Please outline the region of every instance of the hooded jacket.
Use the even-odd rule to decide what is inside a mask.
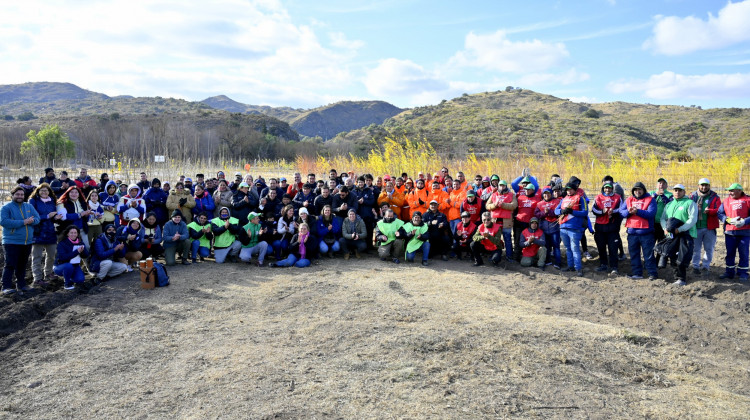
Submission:
[[[655,217],[657,209],[656,200],[646,193],[646,189],[644,184],[640,182],[636,182],[631,190],[632,195],[625,200],[625,205],[621,207],[620,213],[626,221],[626,227],[628,224],[628,219],[635,217],[641,218],[647,222],[648,227],[644,228],[632,227],[627,228],[627,235],[642,235],[651,234],[654,230]],[[636,188],[640,188],[644,191],[643,195],[639,197],[635,197],[634,192]],[[637,207],[636,211],[632,216],[627,210],[632,207]]]
[[[106,226],[104,227],[105,233],[100,234],[95,240],[93,244],[89,261],[89,270],[92,272],[99,272],[101,261],[108,260],[117,261],[125,257],[126,249],[115,250],[115,246],[121,242],[115,237],[111,242],[106,235]]]
[[[118,210],[120,214],[120,225],[124,225],[131,219],[136,218],[142,221],[143,216],[146,212],[146,205],[144,199],[141,197],[142,193],[142,189],[135,184],[131,184],[128,188],[128,193],[120,198],[118,205]],[[137,189],[138,191],[136,197],[131,197],[129,192],[133,189]],[[132,202],[136,203],[136,207],[132,207]]]
[[[160,186],[158,187],[151,186],[143,195],[146,205],[146,212],[153,212],[157,219],[158,225],[163,225],[168,219],[167,207],[168,193],[164,191],[161,187],[160,179],[154,178],[150,185],[159,184]]]
[[[196,203],[194,198],[188,189],[179,190],[175,188],[170,193],[167,200],[167,208],[169,212],[176,210],[180,210],[182,214],[183,219],[182,221],[188,224],[192,221],[192,214],[191,209],[195,207]],[[184,204],[180,204],[180,199],[186,199]]]
[[[358,215],[353,223],[348,217],[342,221],[342,234],[345,239],[352,240],[355,233],[359,235],[360,240],[366,240],[367,234],[366,226],[363,219]]]
[[[19,204],[14,201],[10,201],[4,205],[0,211],[0,225],[3,227],[2,232],[2,244],[31,245],[34,241],[34,226],[39,224],[40,216],[34,207],[28,203],[24,202]],[[34,222],[30,225],[24,225],[24,219],[34,216]]]

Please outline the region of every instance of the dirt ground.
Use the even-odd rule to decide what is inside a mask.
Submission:
[[[0,417],[25,419],[68,418],[479,418],[693,418],[746,419],[750,411],[750,287],[716,280],[722,269],[714,267],[710,276],[689,276],[689,286],[680,287],[657,281],[610,278],[594,272],[598,261],[585,263],[586,278],[569,278],[556,271],[520,268],[473,267],[469,261],[434,261],[431,266],[385,263],[370,255],[360,260],[324,259],[307,269],[258,268],[249,264],[204,264],[170,269],[172,286],[149,291],[140,289],[136,273],[117,278],[84,294],[56,291],[0,301],[0,390]],[[723,247],[719,246],[714,263],[721,263]],[[627,274],[627,262],[619,270]]]

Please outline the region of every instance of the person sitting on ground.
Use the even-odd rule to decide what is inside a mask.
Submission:
[[[211,221],[212,227],[212,232],[214,236],[214,248],[215,262],[219,264],[224,263],[226,259],[233,263],[238,261],[238,257],[242,244],[237,238],[242,228],[239,224],[238,219],[230,216],[230,212],[228,208],[222,208],[219,213],[219,217],[215,218]]]
[[[146,215],[142,224],[142,237],[143,239],[139,250],[142,255],[141,259],[154,258],[163,255],[164,249],[162,245],[163,239],[162,234],[162,230],[158,222],[156,214],[153,212],[146,213]]]
[[[365,222],[357,213],[355,209],[349,209],[347,218],[342,221],[342,233],[343,237],[342,248],[343,253],[346,260],[350,259],[351,251],[354,250],[356,258],[361,258],[360,253],[365,251],[367,248],[367,228]]]
[[[467,212],[463,212],[461,215],[461,222],[456,227],[454,235],[454,242],[451,250],[455,253],[458,260],[462,260],[462,253],[465,252],[471,255],[471,251],[470,247],[472,242],[472,238],[477,228],[477,225],[471,221],[471,215]]]
[[[529,227],[522,232],[519,244],[522,250],[522,257],[520,263],[522,267],[530,267],[536,262],[538,268],[544,270],[547,251],[545,246],[544,235],[543,231],[539,227],[539,221],[537,217],[532,217],[529,222]]]
[[[62,238],[57,245],[55,263],[52,270],[58,275],[64,277],[64,290],[73,290],[76,286],[81,287],[86,279],[81,267],[82,258],[88,257],[89,253],[84,245],[84,241],[79,235],[79,227],[75,225],[69,225],[63,232]]]
[[[122,226],[118,229],[117,234],[118,240],[124,244],[126,249],[125,261],[131,268],[137,268],[137,264],[142,258],[142,253],[140,252],[140,248],[143,241],[143,234],[141,222],[136,218],[130,220],[126,226]]]
[[[240,260],[244,262],[250,263],[253,255],[258,254],[256,266],[260,267],[264,267],[264,261],[268,247],[268,243],[260,239],[265,232],[265,228],[260,224],[260,214],[253,212],[248,215],[250,221],[242,228],[247,236],[243,235],[246,238],[242,245],[239,255]]]
[[[174,266],[176,263],[176,254],[180,253],[183,265],[190,265],[189,257],[189,253],[191,245],[190,237],[188,231],[187,226],[182,219],[182,214],[180,210],[176,209],[171,213],[171,219],[164,226],[163,233],[164,253],[167,266]]]
[[[95,239],[93,245],[88,267],[91,274],[95,276],[94,281],[95,284],[108,280],[125,272],[130,271],[128,265],[120,261],[125,260],[125,245],[117,239],[117,231],[115,225],[110,223],[105,225],[103,229],[104,232]]]
[[[214,237],[212,230],[212,226],[209,222],[208,214],[204,212],[197,217],[187,226],[191,241],[191,257],[192,263],[197,263],[198,256],[202,262],[204,259],[210,255],[211,245],[212,240]]]
[[[373,238],[378,248],[378,256],[383,262],[390,257],[394,263],[399,264],[404,255],[404,241],[406,236],[406,232],[403,228],[404,223],[400,219],[396,218],[393,209],[387,208],[384,213],[384,218],[377,222]]]
[[[340,251],[342,238],[341,233],[341,218],[333,214],[333,209],[329,206],[325,206],[322,211],[322,215],[318,218],[317,235],[320,241],[319,244],[319,250],[321,254],[327,254],[328,258],[333,258],[333,253]]]
[[[288,251],[289,244],[293,235],[295,234],[297,227],[294,214],[294,208],[292,204],[288,204],[282,211],[282,213],[277,222],[277,236],[272,245],[272,246],[276,260],[281,260],[283,255],[284,257]]]
[[[290,246],[290,254],[283,260],[269,264],[269,267],[287,267],[294,266],[300,268],[309,267],[311,264],[310,258],[313,256],[309,252],[308,246],[312,243],[309,226],[303,223],[299,227],[299,232],[293,236]]]
[[[493,218],[489,212],[484,212],[482,215],[482,223],[477,229],[473,237],[470,247],[472,257],[474,261],[474,266],[480,266],[485,265],[481,254],[490,254],[490,259],[493,265],[497,267],[501,260],[502,251],[503,245],[502,232],[500,224],[494,223]]]

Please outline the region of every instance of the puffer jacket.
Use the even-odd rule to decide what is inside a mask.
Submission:
[[[19,204],[12,201],[3,206],[0,210],[0,225],[3,227],[2,232],[2,244],[31,245],[34,241],[34,226],[39,224],[40,216],[34,207],[28,203],[23,203]],[[34,222],[30,225],[24,225],[24,219],[34,216]]]
[[[38,198],[31,198],[28,203],[32,205],[39,215],[40,223],[34,227],[34,244],[53,244],[57,243],[56,229],[53,220],[48,217],[49,213],[57,211],[55,201],[50,198],[48,202],[44,202]]]

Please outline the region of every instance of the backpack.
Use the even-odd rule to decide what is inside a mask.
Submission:
[[[153,269],[156,273],[156,277],[155,286],[158,287],[164,287],[170,285],[168,274],[166,268],[163,264],[157,262],[153,262]]]

